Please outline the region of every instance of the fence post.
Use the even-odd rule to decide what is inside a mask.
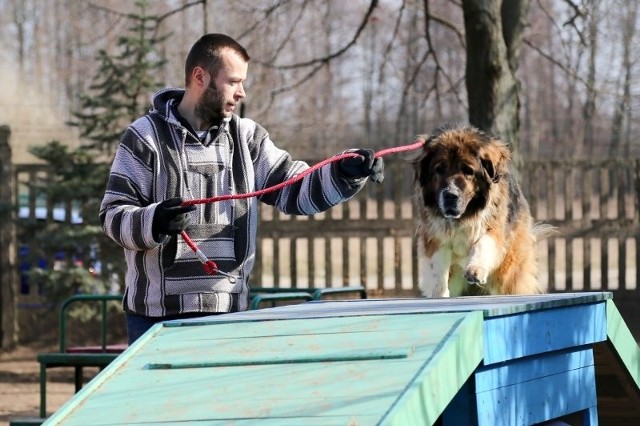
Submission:
[[[18,325],[16,310],[17,294],[17,260],[15,216],[14,179],[11,150],[9,143],[10,128],[3,124],[0,128],[0,348],[7,349],[14,347],[17,343]]]

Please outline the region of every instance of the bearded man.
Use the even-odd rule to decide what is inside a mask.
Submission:
[[[353,149],[358,155],[325,165],[294,184],[256,198],[234,199],[196,206],[182,204],[187,200],[248,193],[277,185],[308,169],[308,163],[293,160],[289,154],[276,146],[265,129],[251,119],[239,117],[235,112],[246,95],[245,88],[250,57],[244,47],[225,34],[206,34],[192,46],[185,63],[185,89],[167,88],[155,94],[150,112],[132,123],[123,134],[114,159],[99,214],[104,232],[123,248],[127,267],[123,305],[126,314],[129,343],[133,342],[155,324],[162,321],[247,310],[249,300],[249,277],[255,261],[258,201],[274,206],[286,214],[311,215],[324,211],[353,197],[369,179],[382,182],[384,163],[369,149]],[[219,272],[211,275],[204,271],[199,259],[180,236],[185,229],[207,259],[215,259]]]

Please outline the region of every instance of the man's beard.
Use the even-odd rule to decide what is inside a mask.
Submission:
[[[212,83],[207,88],[198,101],[195,107],[195,114],[207,128],[216,123],[220,122],[225,117],[224,110],[225,101],[222,93]]]

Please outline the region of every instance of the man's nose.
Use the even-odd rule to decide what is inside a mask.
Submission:
[[[241,97],[239,98],[244,98],[246,97],[246,93],[243,85],[241,83],[238,87],[238,89],[236,92],[236,96]]]

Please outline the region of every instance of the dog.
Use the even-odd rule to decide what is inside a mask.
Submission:
[[[437,129],[433,135],[420,135],[425,142],[422,153],[412,160],[414,171],[414,198],[418,214],[417,239],[420,267],[420,289],[424,297],[451,297],[473,295],[544,294],[538,282],[537,275],[536,242],[553,232],[551,227],[533,222],[529,207],[512,170],[510,149],[506,143],[469,125],[450,125]]]

